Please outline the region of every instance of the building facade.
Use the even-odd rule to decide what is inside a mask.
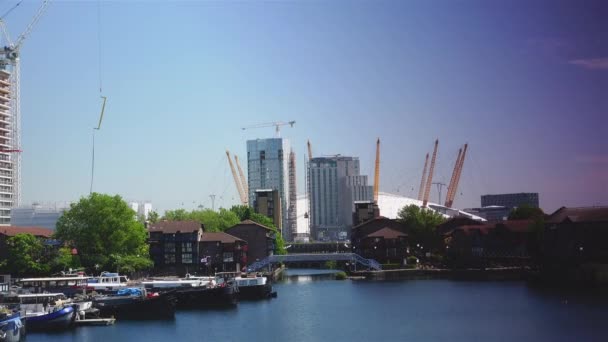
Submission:
[[[178,274],[183,275],[190,272],[202,271],[201,260],[199,257],[199,244],[202,238],[203,232],[203,225],[195,221],[161,221],[148,226],[150,252],[150,256],[154,263],[154,268],[157,273],[171,274],[173,275]]]
[[[18,153],[15,148],[14,135],[17,129],[15,120],[12,116],[11,109],[11,91],[10,82],[11,74],[5,70],[0,70],[0,225],[10,225],[11,208],[15,205],[18,205],[18,181],[16,172]]]
[[[506,207],[510,209],[526,205],[531,207],[538,208],[539,206],[539,193],[513,193],[511,194],[490,194],[481,196],[481,207],[496,206],[501,206]]]
[[[42,227],[54,230],[56,229],[56,224],[59,219],[68,208],[67,206],[54,206],[32,205],[32,206],[12,208],[11,213],[10,222],[12,226],[33,226]]]
[[[320,157],[311,159],[308,166],[308,171],[310,194],[310,218],[311,234],[313,239],[322,241],[337,240],[344,240],[348,238],[353,221],[354,201],[362,201],[371,200],[373,196],[373,188],[367,185],[367,176],[360,175],[359,159],[355,157],[335,156],[333,157]]]
[[[279,194],[281,205],[281,214],[282,218],[280,223],[277,227],[287,241],[289,233],[288,211],[290,198],[289,179],[289,156],[291,149],[289,141],[283,138],[271,138],[265,139],[247,140],[247,154],[249,198],[249,203],[254,203],[256,191],[266,189],[277,190]]]
[[[201,257],[202,266],[208,275],[212,275],[216,272],[240,272],[247,264],[247,243],[243,240],[229,234],[222,232],[203,232],[199,247],[199,254]]]
[[[271,218],[274,224],[278,227],[282,221],[282,211],[280,197],[278,190],[267,189],[255,190],[253,206],[255,212]]]
[[[250,264],[256,261],[264,259],[268,256],[273,255],[275,246],[275,231],[265,226],[250,220],[246,220],[229,228],[224,232],[247,242],[248,247],[247,254],[247,262]]]
[[[491,222],[507,220],[512,208],[504,206],[487,206],[489,207],[473,208],[463,209],[464,212],[481,217]]]

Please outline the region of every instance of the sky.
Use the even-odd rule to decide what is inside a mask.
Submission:
[[[178,208],[211,207],[210,194],[216,194],[216,207],[239,203],[225,155],[226,148],[246,161],[246,139],[274,137],[274,128],[240,129],[257,123],[296,120],[294,128],[284,127],[280,134],[291,141],[297,156],[299,193],[303,193],[306,141],[310,138],[314,156],[337,154],[360,156],[362,171],[372,179],[376,138],[381,138],[381,191],[416,197],[426,155],[440,139],[434,180],[448,183],[459,147],[470,144],[454,206],[462,208],[479,206],[482,194],[522,192],[540,192],[541,207],[549,213],[562,206],[608,205],[608,20],[608,3],[600,1],[349,1],[113,1],[54,1],[24,43],[21,52],[21,78],[23,203],[73,201],[90,193],[93,127],[98,125],[102,94],[108,98],[101,130],[95,132],[95,162],[94,191],[120,195],[129,200],[149,201],[160,211]],[[42,1],[25,1],[4,19],[13,38],[23,31]],[[2,1],[0,7],[2,14],[18,1]],[[437,201],[437,189],[433,187],[430,200]]]

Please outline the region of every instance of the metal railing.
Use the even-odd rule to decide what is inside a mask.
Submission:
[[[312,262],[335,261],[348,261],[356,263],[370,269],[381,270],[382,268],[380,264],[376,260],[364,258],[357,254],[353,253],[323,253],[321,254],[297,254],[277,255],[273,255],[255,262],[248,266],[247,270],[250,272],[255,272],[271,264],[285,262]]]

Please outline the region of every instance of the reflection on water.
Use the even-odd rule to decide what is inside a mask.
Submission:
[[[317,281],[321,281],[335,279],[335,274],[339,271],[335,270],[315,269],[287,269],[283,274],[282,279],[277,282],[285,284],[300,283],[307,283]]]

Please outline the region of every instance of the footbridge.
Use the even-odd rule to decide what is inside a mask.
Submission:
[[[264,259],[255,262],[247,267],[248,272],[254,272],[263,269],[263,268],[276,263],[303,262],[313,262],[336,261],[348,261],[366,268],[376,270],[381,270],[381,266],[375,259],[366,259],[355,253],[314,253],[312,254],[299,254],[273,255],[269,256]]]

